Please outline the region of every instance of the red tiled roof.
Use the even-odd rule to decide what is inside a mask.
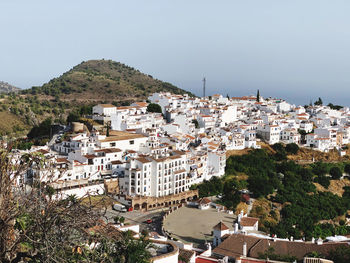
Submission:
[[[249,217],[242,217],[240,223],[241,226],[254,226],[258,221],[258,219],[257,218]]]
[[[212,202],[207,198],[202,198],[202,200],[198,203],[203,204],[208,204]]]
[[[225,223],[220,222],[212,228],[215,230],[218,230],[222,231],[230,229],[224,224]]]
[[[226,239],[217,247],[213,250],[214,254],[225,256],[233,257],[242,256],[243,250],[243,245],[245,241],[247,244],[247,251],[249,257],[257,258],[259,255],[259,253],[263,253],[272,246],[276,254],[283,255],[289,255],[297,257],[297,259],[302,259],[308,253],[315,251],[327,256],[331,250],[333,250],[340,246],[350,246],[346,243],[336,242],[330,242],[319,245],[309,242],[299,242],[283,241],[279,240],[275,241],[256,237],[247,235],[236,234],[232,234]]]
[[[97,156],[88,154],[83,156],[86,157],[88,159],[93,159]]]
[[[197,257],[195,263],[209,263],[218,262],[218,260],[216,259],[204,257]]]

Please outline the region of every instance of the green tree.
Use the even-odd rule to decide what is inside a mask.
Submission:
[[[329,259],[330,259],[337,263],[346,263],[350,262],[350,250],[349,246],[343,245],[345,246],[340,246],[338,247],[334,250],[330,251],[329,255]]]
[[[162,110],[160,105],[155,103],[150,103],[149,105],[148,103],[147,110],[149,112],[162,113]]]
[[[295,143],[289,143],[291,144],[287,144],[285,149],[286,149],[287,152],[291,154],[297,154],[299,150],[299,146]]]
[[[257,92],[256,101],[259,102],[260,102],[260,92],[258,88]]]
[[[30,131],[27,136],[31,139],[34,138],[43,137],[47,137],[50,135],[52,120],[51,118],[47,118],[37,126],[34,126]]]
[[[342,173],[339,167],[335,166],[331,168],[330,171],[330,175],[333,177],[331,178],[337,180],[341,178],[342,174]]]
[[[193,122],[191,123],[195,124],[195,128],[198,129],[199,127],[199,125],[198,120],[195,119],[191,121]]]
[[[79,112],[75,111],[72,112],[71,111],[67,117],[67,123],[75,122],[79,121],[80,117],[81,119],[81,114],[80,116]]]
[[[344,168],[344,172],[349,175],[350,175],[350,164],[348,163],[346,164],[345,164]]]
[[[319,96],[318,100],[314,103],[314,105],[318,105],[319,106],[323,105],[323,102],[321,98]]]

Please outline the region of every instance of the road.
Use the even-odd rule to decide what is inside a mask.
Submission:
[[[47,144],[50,149],[55,143],[58,138],[59,137],[63,135],[63,134],[69,130],[69,127],[64,125],[62,125],[63,129],[64,130],[59,131],[61,132],[61,134],[59,133],[53,134],[51,140],[47,143],[49,144]]]

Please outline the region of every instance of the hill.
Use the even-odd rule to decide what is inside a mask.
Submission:
[[[0,81],[0,93],[5,93],[18,92],[20,89],[14,86],[9,84],[9,83],[2,81]]]
[[[146,100],[149,95],[155,92],[165,91],[180,94],[188,93],[191,97],[193,94],[184,90],[180,89],[169,83],[158,80],[133,68],[120,63],[109,60],[91,60],[77,65],[67,72],[43,85],[15,93],[2,94],[0,101],[0,113],[7,122],[0,122],[0,136],[5,135],[18,137],[25,136],[32,127],[38,125],[47,118],[51,118],[52,122],[65,124],[68,115],[73,112],[80,114],[80,115],[89,114],[92,106],[98,103],[112,103],[116,105],[127,105],[134,101],[139,101]]]
[[[39,95],[58,98],[62,101],[97,102],[107,102],[128,101],[145,100],[151,94],[155,92],[166,91],[178,94],[188,93],[192,96],[194,95],[169,83],[158,80],[149,75],[142,73],[138,70],[121,63],[110,60],[90,60],[81,63],[59,77],[51,80],[47,83],[40,87],[34,87],[23,92],[27,94]]]

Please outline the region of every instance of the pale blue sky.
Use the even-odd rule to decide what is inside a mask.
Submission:
[[[220,93],[235,96],[254,94],[258,88],[262,95],[283,97],[295,103],[304,104],[320,96],[327,102],[349,105],[350,69],[350,0],[344,0],[226,0],[181,0],[108,1],[70,0],[0,0],[0,79],[24,88],[42,84],[59,75],[84,60],[104,58],[122,62],[154,76],[201,95],[202,76],[206,76],[208,93]]]

